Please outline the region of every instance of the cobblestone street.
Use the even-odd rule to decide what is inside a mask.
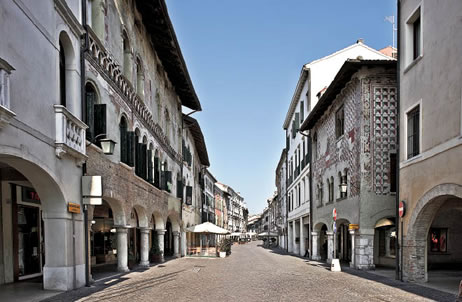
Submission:
[[[45,301],[216,301],[378,301],[455,301],[455,296],[410,283],[402,283],[367,273],[349,270],[339,273],[330,272],[323,265],[260,247],[260,242],[253,242],[245,245],[233,246],[232,255],[224,259],[186,258],[172,260],[144,271],[135,272],[115,277],[108,277],[99,281],[91,288],[85,288],[61,294]]]

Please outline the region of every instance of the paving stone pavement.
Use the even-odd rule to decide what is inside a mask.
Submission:
[[[97,282],[91,287],[67,292],[43,301],[215,301],[369,301],[455,301],[455,296],[447,293],[409,283],[403,283],[368,273],[349,269],[338,273],[331,272],[322,265],[275,250],[266,249],[260,246],[260,242],[252,242],[244,245],[234,245],[230,256],[224,259],[216,258],[184,258],[172,260],[144,271],[137,271]]]

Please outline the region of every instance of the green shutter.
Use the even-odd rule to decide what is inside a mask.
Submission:
[[[127,155],[128,165],[132,167],[136,166],[135,165],[135,133],[131,131],[129,132],[127,132],[127,149],[128,153]]]
[[[94,111],[95,93],[92,91],[87,91],[85,100],[86,104],[86,110],[85,123],[86,123],[88,127],[86,131],[86,138],[88,141],[92,141],[94,136],[93,134],[94,124]]]
[[[120,146],[121,158],[121,162],[128,164],[128,137],[127,130],[125,126],[121,126],[120,129]]]
[[[141,157],[142,164],[140,169],[142,170],[142,178],[146,180],[147,182],[148,178],[147,167],[148,166],[147,159],[147,144],[142,144],[141,146],[142,155],[141,153],[142,159]]]
[[[304,103],[305,102],[301,101],[300,106],[300,124],[302,124],[304,119]]]
[[[295,116],[295,130],[297,133],[300,128],[300,119],[299,115],[300,117],[299,113],[296,113]]]
[[[159,159],[160,158],[156,157],[154,159],[154,185],[158,188],[160,188],[160,174],[159,163]]]
[[[147,176],[147,181],[152,184],[153,182],[153,165],[152,154],[152,150],[147,150],[147,167],[148,171]]]
[[[93,139],[97,137],[99,134],[98,140],[106,137],[106,108],[106,104],[95,104],[94,107],[94,129],[93,133],[94,137]]]

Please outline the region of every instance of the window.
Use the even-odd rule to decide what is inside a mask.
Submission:
[[[416,19],[413,23],[413,40],[412,38],[413,44],[413,58],[414,60],[418,58],[421,54],[421,25],[420,12],[419,10],[419,14]]]
[[[302,100],[300,103],[300,124],[302,124],[304,119],[304,103]]]
[[[93,31],[101,41],[104,41],[104,15],[105,7],[101,0],[89,0],[90,7],[86,6],[91,9],[87,9],[87,21]]]
[[[430,248],[430,252],[442,253],[446,253],[447,251],[447,233],[448,229],[446,228],[431,228],[430,231],[430,239],[429,237],[430,243],[429,242]]]
[[[132,72],[131,71],[131,50],[128,37],[126,31],[123,31],[123,73],[126,78],[130,81],[132,81],[131,76]]]
[[[338,138],[343,135],[344,131],[344,107],[343,105],[337,110],[336,115],[335,128],[336,134],[336,138]]]
[[[318,153],[317,146],[318,148],[317,134],[315,133],[313,137],[312,149],[313,159],[316,160],[318,159]]]
[[[5,61],[0,58],[0,106],[2,106],[8,109],[10,109],[10,97],[9,80],[9,76],[11,72],[11,71],[15,69]]]
[[[60,90],[60,104],[64,106],[66,106],[66,67],[65,69],[66,62],[66,58],[65,54],[64,47],[61,41],[59,43],[59,70]]]
[[[106,104],[98,104],[98,99],[97,95],[96,90],[92,84],[88,83],[85,86],[85,116],[84,121],[88,127],[86,131],[86,136],[87,140],[99,145],[99,140],[107,137],[106,130]]]
[[[120,151],[121,156],[120,161],[132,167],[134,166],[134,138],[135,140],[134,132],[129,132],[128,129],[128,124],[126,118],[122,115],[121,121],[119,125],[120,137]]]
[[[138,58],[137,57],[136,66],[136,83],[137,93],[139,97],[143,100],[144,100],[144,94],[145,96],[144,89],[144,80],[145,80],[143,72],[143,67],[140,59]]]
[[[409,159],[419,154],[420,152],[420,140],[419,136],[420,124],[420,106],[416,107],[407,113],[407,158]]]
[[[390,156],[390,178],[389,176],[390,182],[390,192],[396,192],[396,170],[397,168],[396,153],[391,153]]]

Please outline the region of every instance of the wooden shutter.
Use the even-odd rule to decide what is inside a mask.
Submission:
[[[147,158],[147,144],[142,144],[141,147],[142,155],[141,153],[142,159],[141,158],[142,164],[140,168],[141,170],[143,179],[148,180],[147,165],[148,167]]]
[[[102,135],[97,139],[101,139],[107,137],[100,134],[106,134],[106,104],[95,104],[94,107],[94,129],[93,134],[95,139],[97,135]]]
[[[86,91],[86,100],[85,98],[86,106],[86,116],[85,123],[86,123],[88,127],[86,131],[86,138],[88,141],[92,141],[94,136],[93,134],[94,124],[93,126],[94,120],[94,111],[95,93],[92,91]]]
[[[295,133],[296,131],[297,133],[300,128],[300,119],[299,115],[300,117],[299,113],[296,113],[295,116]]]
[[[153,184],[154,180],[153,179],[153,165],[152,154],[152,150],[147,150],[147,170],[148,168],[147,175],[147,181],[152,184]]]
[[[128,155],[127,153],[128,164],[129,166],[134,167],[135,165],[135,133],[131,131],[130,131],[128,132],[127,133],[127,147]]]
[[[159,163],[159,159],[160,158],[156,157],[154,159],[154,185],[158,188],[160,189],[160,174]]]
[[[177,197],[181,199],[183,199],[183,182],[181,180],[177,180]]]
[[[186,186],[186,204],[188,205],[192,205],[192,186]]]
[[[302,124],[304,119],[304,103],[305,102],[301,101],[300,106],[300,124]]]
[[[170,171],[164,171],[163,176],[164,187],[163,189],[168,192],[171,193],[171,191],[170,187],[172,183],[172,172]]]
[[[127,130],[125,126],[121,126],[120,129],[120,147],[121,157],[120,159],[122,163],[128,164],[128,137]]]

